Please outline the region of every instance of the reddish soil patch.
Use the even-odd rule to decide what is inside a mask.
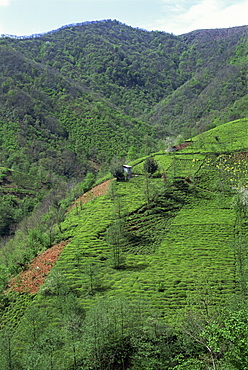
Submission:
[[[180,150],[181,150],[187,147],[192,143],[191,141],[187,141],[187,142],[182,143],[178,145],[173,146],[173,149],[177,151]]]
[[[19,292],[25,292],[31,294],[36,294],[56,262],[64,247],[70,241],[65,241],[53,246],[42,253],[33,260],[30,264],[27,270],[21,272],[18,276],[11,280],[9,285],[11,290],[12,289]],[[78,205],[83,204],[99,196],[106,194],[109,188],[111,180],[109,180],[97,186],[76,200],[70,210],[74,208]]]
[[[43,283],[45,279],[55,264],[64,247],[69,241],[65,241],[53,246],[42,253],[33,260],[29,266],[28,269],[22,272],[15,278],[11,281],[10,286],[13,290],[20,292],[25,292],[31,294],[35,294],[38,292],[39,288]]]

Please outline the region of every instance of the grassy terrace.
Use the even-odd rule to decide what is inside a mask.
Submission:
[[[45,307],[54,307],[54,316],[57,296],[71,291],[75,293],[83,308],[87,308],[101,297],[124,296],[136,301],[148,302],[154,309],[167,318],[171,317],[189,302],[193,302],[198,291],[203,289],[210,292],[213,305],[229,296],[237,286],[237,263],[234,253],[234,226],[236,218],[234,210],[231,206],[233,197],[241,186],[246,186],[248,179],[247,172],[248,160],[244,150],[248,146],[246,134],[247,130],[247,121],[241,120],[223,126],[223,132],[219,127],[194,139],[194,144],[179,152],[154,154],[159,166],[158,176],[147,180],[143,174],[143,160],[134,167],[134,173],[139,174],[127,182],[119,182],[114,181],[108,195],[100,197],[78,206],[68,213],[66,219],[62,225],[64,239],[71,239],[70,243],[65,247],[58,261],[36,297],[35,302]],[[119,216],[123,222],[125,235],[121,240],[121,255],[123,262],[119,269],[113,268],[112,248],[107,239],[106,229],[115,222]],[[236,154],[211,152],[212,138],[217,135],[220,141],[227,136],[226,132],[232,128],[236,136],[246,139],[246,143],[234,141]],[[197,152],[194,149],[204,137],[204,150]],[[160,175],[165,171],[167,180],[164,185]]]
[[[238,120],[226,123],[208,131],[202,133],[202,134],[192,138],[193,143],[182,151],[186,152],[192,152],[192,149],[201,152],[215,152],[219,153],[232,151],[247,150],[248,146],[248,118]]]
[[[159,172],[166,171],[167,184],[163,186],[161,178],[150,178],[147,185],[142,173],[143,161],[134,166],[134,172],[138,174],[128,182],[115,183],[108,195],[100,197],[70,212],[63,225],[65,238],[72,238],[70,243],[66,246],[58,261],[37,297],[37,302],[48,305],[52,305],[59,281],[63,281],[69,291],[73,291],[84,308],[89,307],[101,297],[113,297],[124,296],[138,302],[146,303],[168,319],[172,319],[175,313],[189,303],[194,303],[199,293],[204,291],[206,299],[214,305],[229,297],[237,287],[237,266],[234,250],[234,228],[236,215],[231,205],[236,187],[247,182],[247,156],[236,157],[230,154],[214,155],[210,151],[211,141],[206,141],[204,153],[189,153],[189,146],[183,153],[157,154],[155,158],[159,165]],[[124,260],[122,268],[115,270],[111,264],[111,248],[106,237],[106,230],[115,220],[118,211],[124,221],[126,238],[122,243],[122,256]],[[148,185],[151,196],[157,198],[154,204],[148,204],[145,189]],[[191,178],[190,183],[185,183],[185,178]],[[216,129],[220,138],[224,135]],[[162,192],[165,196],[155,197]]]
[[[211,281],[212,290],[217,300],[231,293],[234,289],[235,271],[235,261],[233,251],[231,247],[232,237],[231,230],[236,216],[229,209],[219,210],[216,199],[198,201],[198,205],[192,209],[194,198],[190,199],[192,203],[185,204],[169,226],[167,234],[161,244],[154,253],[146,254],[125,253],[125,268],[118,270],[112,268],[109,263],[110,251],[107,242],[99,236],[112,221],[111,202],[106,196],[88,203],[81,212],[69,216],[65,224],[69,237],[70,231],[69,219],[78,225],[75,231],[75,235],[70,244],[65,248],[56,265],[41,291],[43,294],[39,296],[39,302],[52,302],[52,295],[51,295],[57,280],[63,278],[63,283],[76,293],[84,308],[89,306],[102,295],[109,296],[125,296],[138,301],[148,302],[153,308],[162,312],[166,317],[170,311],[184,306],[198,286],[206,283],[206,277]],[[149,221],[156,222],[156,215]],[[137,181],[135,178],[132,184],[137,185]],[[143,222],[147,222],[147,218],[143,217]],[[124,189],[119,185],[123,194]],[[140,204],[137,199],[136,207]],[[42,295],[48,293],[47,298]]]
[[[243,292],[243,281],[248,269],[246,261],[241,267],[240,256],[247,260],[247,253],[244,247],[247,237],[247,223],[239,220],[233,202],[238,192],[248,186],[248,157],[247,152],[248,142],[241,144],[237,141],[234,152],[217,153],[211,149],[212,142],[205,143],[205,149],[201,151],[194,150],[199,145],[195,138],[193,146],[181,152],[167,153],[158,153],[154,155],[159,167],[154,177],[147,178],[143,173],[143,160],[133,163],[135,176],[129,182],[112,182],[112,186],[108,194],[91,200],[84,204],[78,202],[76,207],[69,212],[61,226],[63,230],[63,239],[71,240],[64,248],[58,260],[33,300],[23,301],[21,296],[15,311],[7,312],[4,320],[16,326],[17,319],[16,312],[26,312],[19,323],[15,336],[15,345],[19,350],[21,355],[25,347],[25,337],[32,328],[33,320],[43,320],[48,331],[55,332],[56,338],[64,335],[65,319],[73,317],[79,308],[82,315],[90,308],[97,311],[104,303],[113,302],[117,303],[124,297],[126,302],[133,303],[141,315],[148,313],[150,319],[161,317],[174,327],[182,320],[184,312],[193,306],[206,312],[219,307],[237,292]],[[56,350],[54,354],[61,368],[71,368],[73,360],[73,348],[66,341],[62,350]],[[108,234],[111,227],[119,237],[120,266],[114,269],[113,256],[114,249]],[[226,132],[217,131],[221,141]],[[243,124],[243,135],[247,127],[247,120]],[[86,340],[88,327],[86,319]],[[82,350],[80,341],[78,350]],[[163,176],[166,173],[166,183]]]

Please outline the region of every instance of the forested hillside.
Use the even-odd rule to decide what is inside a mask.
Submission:
[[[119,107],[127,114],[133,117],[141,116],[146,120],[153,106],[168,97],[165,103],[171,106],[178,105],[166,112],[164,125],[168,126],[172,125],[171,129],[174,134],[173,120],[176,115],[182,117],[175,131],[180,132],[182,124],[196,123],[199,119],[204,118],[202,123],[203,129],[206,125],[207,116],[211,120],[215,111],[229,112],[235,102],[247,94],[246,66],[247,54],[247,26],[225,29],[195,31],[181,36],[176,36],[162,32],[149,32],[124,25],[116,21],[97,22],[68,26],[33,39],[21,40],[7,39],[7,44],[24,54],[27,58],[47,66],[51,66],[54,70],[75,81],[82,86],[109,99],[115,106]],[[184,110],[190,104],[196,109],[187,115],[186,120]],[[159,119],[164,114],[160,110]],[[202,108],[201,97],[205,103]],[[236,116],[232,118],[243,118]],[[51,88],[56,91],[56,87]]]
[[[8,91],[9,79],[20,81],[17,86],[22,89],[29,88],[29,94],[33,96],[31,85],[36,79],[35,88],[39,87],[50,99],[68,90],[68,85],[72,85],[70,93],[74,92],[74,98],[79,94],[78,89],[105,98],[115,107],[132,117],[141,117],[145,121],[161,124],[170,133],[181,133],[182,127],[189,125],[193,128],[198,123],[198,130],[204,130],[213,120],[217,112],[228,115],[217,120],[215,124],[244,116],[243,109],[238,109],[247,93],[246,65],[247,67],[247,26],[225,29],[195,31],[181,36],[176,36],[162,32],[148,32],[144,30],[131,28],[116,21],[103,21],[67,26],[46,34],[20,39],[6,37],[1,39],[2,51],[13,55],[7,57],[11,67],[3,61],[9,72],[3,72],[4,93]],[[62,82],[62,75],[67,80],[67,89]],[[33,74],[30,69],[26,63],[32,63]],[[235,112],[231,109],[236,102]],[[27,60],[24,64],[19,58]],[[34,76],[34,69],[38,69]],[[17,53],[15,58],[12,53]]]
[[[149,116],[151,121],[168,126],[169,133],[180,130],[186,134],[198,133],[207,129],[229,121],[247,116],[247,56],[248,52],[247,35],[248,30],[246,26],[228,29],[218,30],[203,30],[195,31],[185,35],[180,36],[180,40],[187,44],[187,50],[181,56],[180,69],[190,71],[192,74],[190,79],[171,94],[161,101],[156,107],[152,109]]]

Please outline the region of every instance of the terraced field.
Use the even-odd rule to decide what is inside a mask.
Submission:
[[[63,240],[70,240],[63,250],[58,260],[33,300],[28,306],[35,309],[35,313],[43,312],[50,323],[52,330],[61,326],[62,311],[66,310],[65,303],[71,299],[71,292],[74,298],[73,306],[79,307],[84,312],[101,302],[124,298],[142,308],[142,312],[155,315],[174,325],[180,318],[182,312],[193,306],[208,312],[222,305],[237,292],[247,295],[244,279],[248,274],[247,253],[243,246],[247,241],[247,222],[242,221],[235,205],[238,195],[246,191],[248,182],[248,135],[241,144],[238,140],[233,143],[234,151],[216,152],[212,147],[213,134],[218,133],[218,140],[223,140],[218,127],[206,140],[202,150],[196,150],[203,135],[190,146],[179,152],[153,154],[158,164],[158,171],[152,176],[145,175],[143,171],[144,159],[132,163],[134,176],[127,182],[112,181],[109,192],[105,195],[79,202],[67,215],[62,225]],[[25,315],[18,328],[18,346],[22,346],[25,329]],[[243,121],[242,130],[238,120],[237,125],[243,136],[247,129],[247,121]],[[70,347],[67,353],[73,353]],[[222,137],[226,137],[225,130]]]
[[[228,298],[237,288],[237,270],[234,252],[234,230],[236,215],[231,205],[234,192],[229,183],[223,189],[219,182],[221,181],[217,166],[211,162],[211,157],[191,153],[184,157],[180,154],[176,159],[180,165],[177,166],[177,174],[171,182],[173,170],[169,171],[176,155],[161,155],[156,157],[161,167],[167,164],[168,184],[164,184],[160,178],[149,179],[150,191],[155,199],[149,204],[145,203],[145,177],[141,174],[132,178],[129,182],[120,182],[115,184],[114,195],[112,190],[108,195],[95,199],[70,213],[63,225],[65,238],[73,237],[72,241],[65,248],[51,274],[40,291],[39,300],[43,300],[46,295],[52,300],[54,282],[57,276],[61,276],[68,289],[76,293],[83,307],[88,307],[100,297],[124,296],[136,301],[145,301],[167,319],[172,319],[176,312],[196,300],[200,290],[206,293],[205,299],[211,301],[211,305],[215,305]],[[124,235],[121,241],[121,250],[123,265],[117,270],[111,264],[111,248],[106,237],[106,231],[116,218],[117,210],[124,223]],[[188,183],[186,178],[195,178],[194,183]],[[247,160],[244,156],[244,167]]]

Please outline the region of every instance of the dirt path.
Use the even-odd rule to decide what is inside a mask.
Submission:
[[[22,272],[9,283],[9,288],[19,292],[25,292],[29,294],[36,294],[51,270],[54,266],[63,249],[70,241],[65,241],[53,246],[42,253],[34,259],[26,270]],[[74,204],[70,207],[69,211],[76,207],[79,204],[84,204],[93,199],[99,196],[104,195],[108,192],[109,187],[112,180],[109,180],[95,187],[76,200]]]

